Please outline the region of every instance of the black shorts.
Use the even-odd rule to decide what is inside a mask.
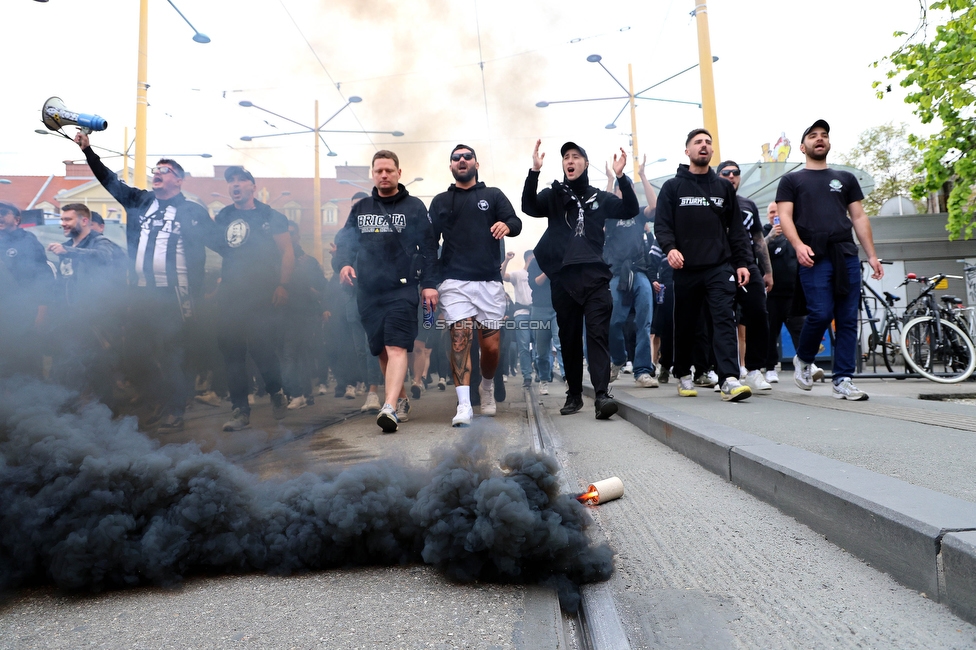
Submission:
[[[419,300],[418,295],[411,298],[387,295],[386,299],[380,298],[367,303],[363,301],[363,295],[359,295],[359,309],[362,324],[366,332],[370,351],[373,356],[380,356],[386,346],[401,347],[412,353],[418,330],[417,308]]]

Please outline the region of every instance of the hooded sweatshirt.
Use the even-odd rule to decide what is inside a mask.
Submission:
[[[397,193],[390,197],[381,197],[374,186],[371,196],[363,199],[353,205],[346,223],[336,237],[336,263],[339,269],[351,265],[356,271],[359,301],[373,302],[382,294],[401,289],[416,296],[417,281],[411,272],[412,257],[418,253],[422,255],[423,280],[419,283],[424,289],[437,287],[435,278],[437,248],[427,210],[422,201],[410,195],[404,185],[399,184]]]
[[[699,270],[730,262],[734,268],[746,268],[754,258],[753,250],[744,227],[734,188],[731,183],[721,180],[711,168],[706,174],[692,174],[688,165],[679,165],[676,176],[664,183],[659,194],[655,222],[655,235],[665,256],[672,250],[677,249],[684,257],[684,270]]]
[[[464,190],[452,184],[447,191],[434,197],[430,206],[430,214],[435,242],[444,239],[440,259],[439,280],[452,279],[467,281],[501,281],[500,267],[502,255],[500,240],[495,239],[490,230],[494,223],[503,221],[509,228],[508,238],[518,236],[522,229],[522,223],[509,200],[500,189],[486,186],[482,181]]]
[[[522,198],[522,211],[529,216],[548,218],[548,228],[535,248],[536,258],[542,271],[552,278],[566,266],[581,264],[595,264],[604,268],[609,278],[609,267],[603,259],[604,227],[606,219],[629,219],[638,213],[640,207],[630,179],[624,175],[618,180],[623,199],[588,185],[585,174],[573,182],[553,182],[552,186],[537,193],[539,171],[530,170],[524,184]]]

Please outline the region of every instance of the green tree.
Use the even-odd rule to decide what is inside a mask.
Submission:
[[[888,79],[900,78],[899,84],[910,91],[905,102],[915,105],[914,112],[923,124],[934,122],[942,128],[933,135],[926,137],[911,135],[908,140],[923,156],[924,179],[913,188],[914,197],[920,198],[943,187],[948,181],[952,187],[947,199],[949,237],[954,240],[963,234],[967,240],[973,236],[976,199],[976,113],[976,8],[971,0],[938,0],[927,8],[921,3],[921,20],[918,28],[901,47],[881,61],[889,64]],[[935,34],[930,36],[929,12],[937,12],[942,24],[935,25]],[[886,89],[884,82],[875,82],[879,97],[883,97]],[[905,32],[896,32],[896,36],[907,36]]]
[[[913,187],[925,181],[925,175],[916,169],[922,165],[922,154],[910,144],[906,124],[887,124],[867,129],[861,133],[854,148],[845,155],[840,156],[842,163],[867,171],[874,178],[875,184],[874,190],[864,199],[863,204],[866,213],[871,216],[877,215],[885,201],[896,196],[908,196],[912,194]],[[916,201],[916,207],[920,207]]]

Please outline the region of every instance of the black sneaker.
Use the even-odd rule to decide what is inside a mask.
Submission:
[[[581,410],[583,406],[582,395],[577,395],[567,394],[567,398],[565,404],[560,410],[560,415],[567,415],[575,413]]]
[[[595,401],[595,409],[596,419],[604,420],[608,419],[618,412],[618,405],[610,394],[606,396],[597,398]]]
[[[529,377],[529,379],[524,379],[522,384],[523,388],[531,388],[532,384],[532,381]]]
[[[411,394],[414,399],[420,399],[423,389],[421,385],[416,384],[412,384],[411,389]]]
[[[287,408],[288,400],[282,391],[280,391],[272,395],[271,394],[272,413],[275,420],[280,420],[284,419],[287,413]]]
[[[157,428],[157,433],[170,433],[184,430],[184,421],[183,417],[174,415],[168,415],[162,420]]]
[[[222,427],[222,431],[237,431],[249,427],[249,414],[243,412],[238,408],[233,410],[232,417],[229,421],[225,422]]]
[[[659,383],[669,383],[669,372],[668,368],[662,368],[660,374]]]

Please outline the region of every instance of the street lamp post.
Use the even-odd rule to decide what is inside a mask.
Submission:
[[[149,86],[147,81],[148,57],[148,0],[140,0],[139,36],[137,70],[136,125],[135,149],[134,158],[134,185],[138,188],[147,189],[147,112],[148,102],[147,91]],[[172,0],[167,0],[169,3],[194,31],[193,41],[200,43],[209,43],[210,39],[196,30],[174,4]]]
[[[695,64],[660,81],[638,92],[634,92],[632,64],[628,64],[628,86],[624,86],[602,63],[602,56],[598,54],[592,54],[587,57],[587,62],[598,63],[607,73],[627,94],[623,96],[586,99],[577,99],[553,101],[541,101],[536,103],[537,107],[544,108],[554,104],[599,101],[626,100],[624,104],[612,122],[606,125],[605,129],[613,129],[617,128],[616,122],[626,108],[630,107],[631,124],[632,154],[634,169],[634,179],[637,179],[639,166],[638,161],[639,150],[638,145],[636,117],[636,99],[691,105],[701,108],[702,103],[645,96],[644,93],[680,75],[693,69],[700,64]],[[712,57],[711,61],[717,61],[719,57]]]
[[[314,217],[313,222],[314,256],[321,264],[324,258],[322,242],[322,214],[320,176],[320,163],[319,146],[320,142],[326,146],[328,158],[338,156],[329,146],[322,136],[321,133],[344,133],[387,134],[396,137],[404,136],[402,131],[329,130],[323,128],[351,104],[360,103],[363,98],[356,96],[349,96],[345,104],[319,125],[319,102],[315,99],[314,106],[314,121],[311,127],[259,106],[250,101],[245,100],[239,102],[240,107],[255,108],[296,125],[302,127],[301,131],[268,134],[252,136],[242,136],[240,140],[249,142],[255,139],[273,137],[311,133],[314,139],[314,157],[313,202]]]

